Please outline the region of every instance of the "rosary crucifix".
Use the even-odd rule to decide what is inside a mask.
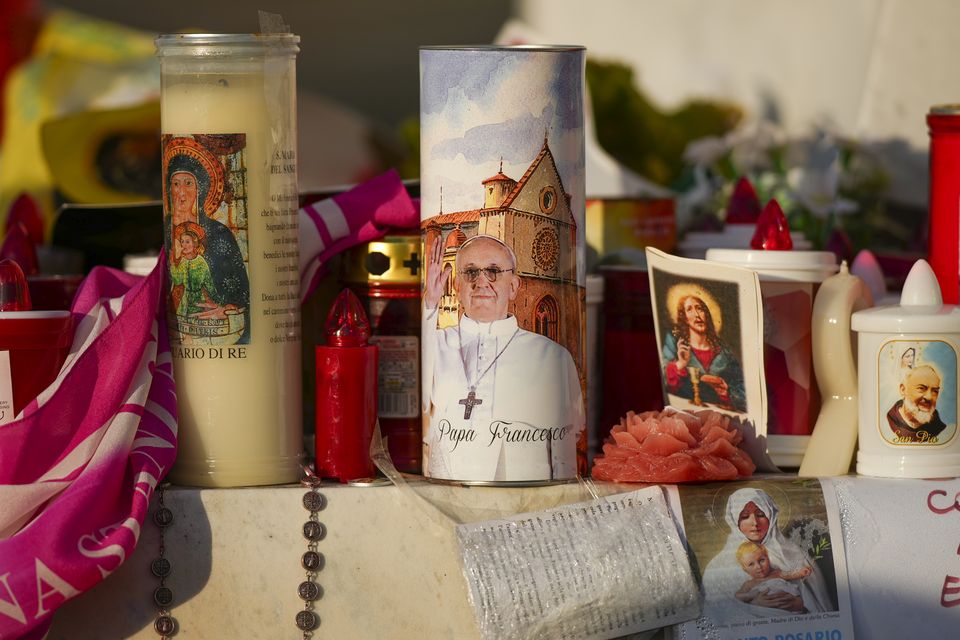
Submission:
[[[473,407],[483,403],[482,399],[476,398],[475,390],[470,390],[467,395],[467,397],[458,401],[458,403],[465,406],[464,419],[469,419],[471,415]]]

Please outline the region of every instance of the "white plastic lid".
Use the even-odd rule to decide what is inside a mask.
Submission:
[[[914,264],[907,277],[902,291],[899,305],[895,305],[862,310],[852,314],[851,324],[853,331],[897,334],[904,333],[960,333],[960,308],[956,305],[944,305],[936,276],[928,263],[921,259]]]
[[[70,310],[31,310],[29,311],[0,311],[0,320],[5,319],[15,319],[19,320],[30,319],[38,319],[61,318],[71,315]]]
[[[684,241],[680,244],[680,248],[699,249],[703,250],[714,248],[748,249],[756,230],[756,224],[727,224],[722,231],[711,232],[697,231],[688,232],[684,237]],[[811,244],[801,232],[791,232],[790,236],[795,249],[804,250],[811,248]]]
[[[124,271],[132,274],[145,276],[150,274],[156,266],[159,256],[156,254],[129,254],[124,256],[123,261],[123,267]]]
[[[819,283],[839,270],[834,253],[827,251],[817,251],[789,250],[785,251],[738,249],[724,249],[714,248],[707,251],[706,260],[747,268],[757,272],[761,281],[783,281]]]

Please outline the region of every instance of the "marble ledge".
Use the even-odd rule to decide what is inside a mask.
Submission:
[[[318,546],[326,561],[318,581],[324,590],[314,609],[322,620],[315,637],[341,640],[450,638],[480,640],[462,575],[454,532],[455,525],[591,499],[590,491],[608,494],[624,491],[624,487],[575,483],[534,488],[455,487],[414,481],[402,486],[357,487],[326,483],[322,489],[328,504],[319,516],[328,531]],[[294,619],[303,606],[296,589],[305,576],[299,561],[307,546],[300,531],[309,514],[302,506],[303,487],[293,486],[227,489],[168,488],[164,499],[175,515],[175,521],[165,534],[165,550],[173,568],[167,583],[175,595],[171,611],[179,623],[176,639],[263,638],[298,637]],[[133,556],[97,587],[65,604],[58,612],[48,640],[157,639],[153,624],[157,611],[151,597],[159,582],[148,569],[158,550],[158,529],[149,521]]]
[[[640,488],[636,485],[577,483],[534,488],[456,487],[413,480],[400,486],[360,487],[324,485],[328,506],[319,515],[329,531],[319,546],[327,560],[319,580],[325,590],[316,607],[322,622],[315,639],[480,640],[466,591],[455,539],[455,525],[537,510]],[[266,638],[302,637],[293,625],[302,606],[296,588],[304,578],[299,559],[307,547],[300,530],[307,517],[300,486],[207,490],[175,487],[168,490],[165,500],[177,517],[166,536],[166,553],[174,568],[168,583],[174,594],[172,612],[180,624],[176,639]],[[929,480],[882,479],[845,476],[831,481],[844,536],[833,545],[845,550],[852,617],[858,638],[913,638],[921,628],[925,638],[951,638],[957,635],[956,581],[960,575],[960,557],[957,553],[957,520],[960,516],[960,478]],[[157,528],[148,522],[134,555],[100,585],[64,605],[58,613],[49,640],[107,640],[130,638],[156,640],[152,594],[158,583],[148,568],[158,549]],[[796,482],[795,476],[785,475],[753,479]]]

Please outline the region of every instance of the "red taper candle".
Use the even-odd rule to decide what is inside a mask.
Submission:
[[[337,478],[342,482],[374,476],[376,469],[370,457],[369,450],[377,419],[377,383],[378,351],[376,346],[367,343],[371,334],[370,324],[360,301],[352,291],[344,289],[335,300],[325,325],[328,344],[316,347],[316,471],[319,476]]]

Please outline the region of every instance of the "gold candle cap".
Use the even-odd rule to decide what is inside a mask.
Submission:
[[[960,103],[951,103],[947,104],[932,105],[929,110],[930,115],[955,115],[960,114]]]
[[[374,285],[385,284],[389,285],[418,284],[421,279],[420,235],[415,233],[388,235],[381,239],[357,246],[346,253],[344,264],[344,277],[346,281]]]

